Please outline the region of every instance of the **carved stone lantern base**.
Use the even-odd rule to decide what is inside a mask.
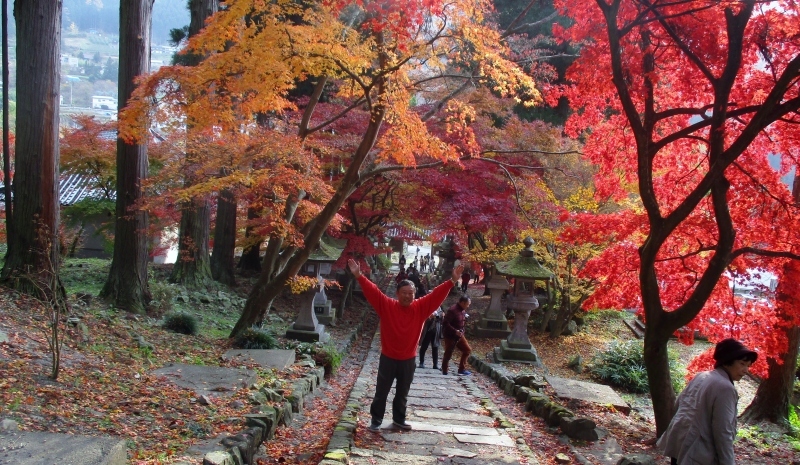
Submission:
[[[474,330],[476,336],[483,338],[505,338],[512,332],[509,328],[508,321],[504,317],[497,319],[486,316],[480,316],[480,319],[477,323],[477,325]]]
[[[294,329],[294,324],[286,331],[286,338],[296,340],[303,342],[319,342],[326,343],[330,338],[330,334],[325,332],[325,325],[319,325],[313,330]]]
[[[497,363],[506,362],[526,363],[541,366],[541,362],[535,349],[532,345],[528,348],[514,348],[507,340],[502,340],[500,347],[494,347],[494,358]]]

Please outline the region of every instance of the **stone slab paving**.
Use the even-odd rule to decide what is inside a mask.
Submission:
[[[495,419],[484,415],[471,414],[453,413],[447,411],[431,410],[414,410],[412,415],[422,418],[430,418],[434,419],[445,420],[452,424],[459,424],[459,422],[468,422],[474,424],[493,424]]]
[[[612,405],[617,409],[624,412],[630,411],[630,407],[613,389],[606,385],[556,377],[554,376],[546,376],[546,380],[554,389],[558,397],[562,398],[582,400],[602,405]]]
[[[178,364],[171,364],[151,372],[157,376],[163,376],[176,385],[180,387],[193,390],[199,396],[209,396],[224,397],[229,396],[238,389],[251,385],[257,380],[256,372],[248,369]]]
[[[85,436],[55,433],[15,431],[0,432],[0,464],[27,465],[124,465],[128,463],[126,443],[123,439],[106,436],[101,437]]]
[[[407,421],[412,427],[412,431],[403,431],[391,425],[393,390],[389,395],[386,414],[380,432],[371,432],[366,428],[370,422],[369,408],[375,391],[380,345],[380,333],[377,333],[356,385],[363,387],[363,394],[358,399],[358,425],[355,435],[355,445],[350,451],[348,463],[357,465],[366,464],[412,464],[416,465],[440,463],[476,464],[518,464],[526,461],[531,464],[539,463],[516,431],[493,426],[500,423],[491,414],[484,404],[488,398],[470,378],[454,375],[442,375],[439,371],[428,368],[417,369],[409,395]]]
[[[232,360],[252,361],[264,368],[275,368],[280,369],[287,368],[295,362],[295,350],[289,349],[249,349],[245,350],[239,349],[233,349],[225,352],[222,357],[225,360]]]

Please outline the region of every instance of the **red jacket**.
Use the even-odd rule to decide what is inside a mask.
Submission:
[[[416,357],[418,344],[424,322],[432,313],[438,309],[453,287],[452,281],[448,280],[438,286],[425,296],[414,300],[411,305],[404,307],[400,305],[398,301],[387,296],[380,291],[375,284],[362,275],[358,279],[365,297],[380,317],[381,347],[381,354],[396,360],[405,360]]]

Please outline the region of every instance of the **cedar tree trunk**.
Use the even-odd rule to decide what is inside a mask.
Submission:
[[[210,204],[206,198],[194,198],[182,205],[181,219],[179,233],[179,255],[170,279],[173,283],[179,283],[191,286],[202,286],[212,278],[208,250],[208,243],[210,239]],[[218,10],[218,0],[189,0],[190,18],[189,37],[196,35],[203,27],[206,20]],[[201,57],[195,56],[189,58],[189,65],[198,63]],[[191,180],[187,180],[187,188],[191,184]]]
[[[224,284],[232,286],[236,284],[234,273],[235,264],[234,260],[236,233],[237,202],[234,193],[227,189],[223,189],[218,196],[217,212],[215,225],[214,242],[210,265],[213,279]]]
[[[178,257],[169,280],[174,283],[180,283],[192,287],[199,287],[205,285],[211,278],[210,260],[208,247],[210,223],[210,203],[206,197],[196,197],[184,203],[181,216]]]
[[[151,297],[149,290],[147,276],[148,246],[148,213],[136,207],[144,196],[142,182],[146,179],[148,171],[147,141],[129,144],[118,138],[116,164],[117,188],[115,220],[114,251],[108,279],[100,295],[112,299],[117,307],[133,313],[145,313],[147,304]],[[134,79],[138,76],[148,73],[150,69],[150,46],[153,0],[131,0],[120,3],[120,57],[118,86],[119,94],[119,111],[123,108],[135,88]]]
[[[59,162],[59,101],[61,24],[62,2],[58,0],[43,1],[16,0],[14,10],[16,21],[17,57],[17,94],[15,162],[16,169],[13,186],[13,203],[14,221],[8,231],[8,250],[1,278],[11,286],[34,291],[26,283],[25,277],[48,270],[57,273],[59,262],[58,244],[59,212],[58,174]]]

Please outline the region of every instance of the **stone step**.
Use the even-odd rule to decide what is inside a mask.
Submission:
[[[625,324],[633,333],[638,339],[642,339],[644,336],[644,324],[637,319],[632,320],[624,319]],[[633,323],[635,322],[639,322],[639,324]],[[641,325],[641,328],[638,326]]]

